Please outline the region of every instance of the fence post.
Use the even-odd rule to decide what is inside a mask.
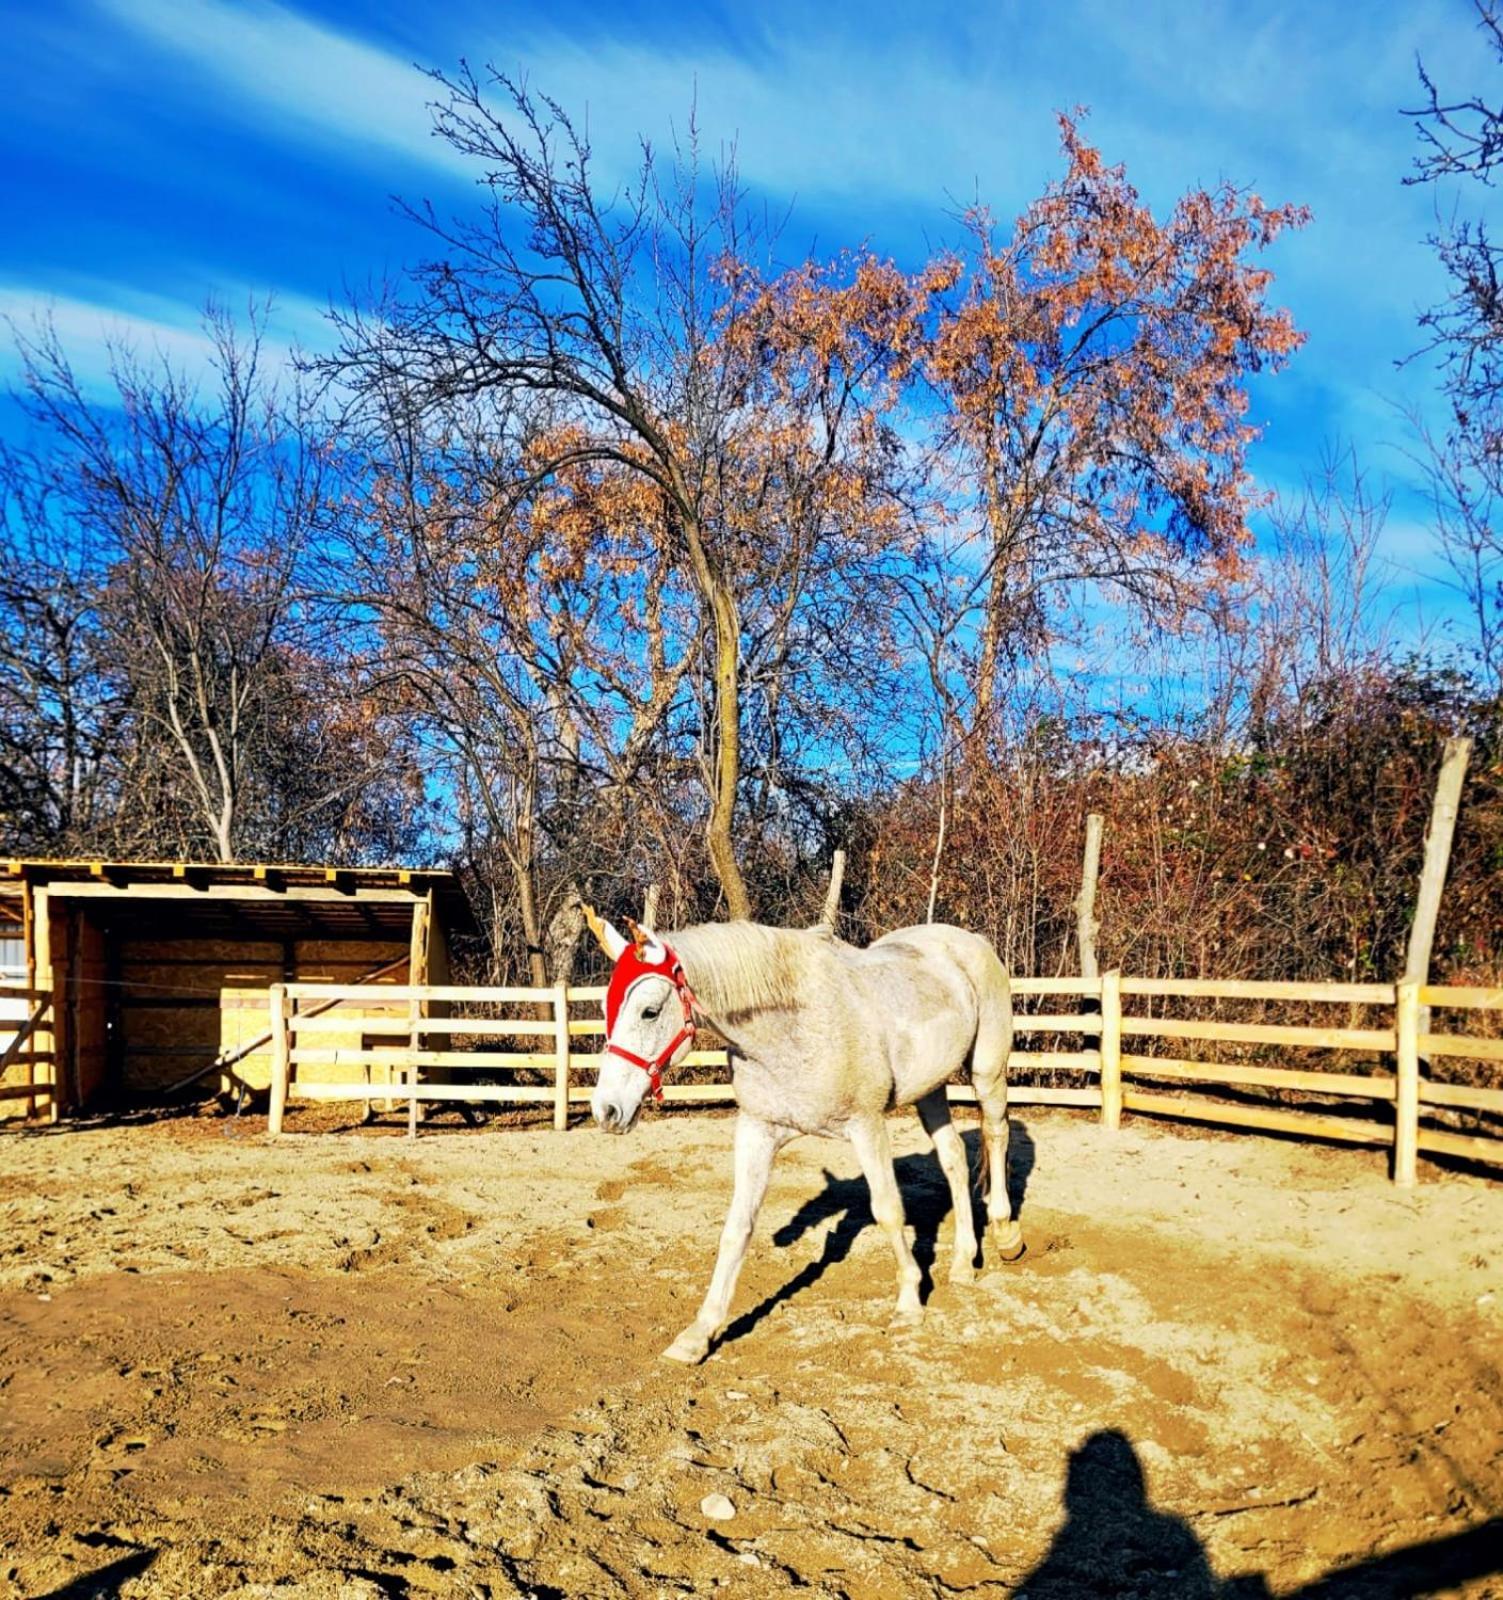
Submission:
[[[1397,984],[1396,1007],[1396,1109],[1393,1166],[1393,1179],[1399,1186],[1410,1187],[1416,1183],[1419,1092],[1419,1036],[1421,1012],[1419,982],[1402,981]]]
[[[554,986],[553,996],[555,1031],[555,1080],[554,1127],[557,1132],[567,1130],[570,1057],[569,1000],[567,985],[560,983]]]
[[[1120,969],[1114,969],[1101,976],[1101,995],[1100,1076],[1102,1100],[1101,1119],[1103,1127],[1110,1130],[1119,1129],[1122,1112],[1122,1091],[1121,1068],[1122,976]]]
[[[289,1088],[290,1066],[290,1040],[286,989],[284,983],[272,984],[269,993],[269,1026],[272,1055],[268,1132],[272,1137],[281,1135]]]
[[[423,1002],[412,996],[409,1000],[409,1020],[408,1055],[406,1076],[409,1093],[408,1116],[408,1138],[416,1141],[418,1130],[418,1097],[413,1093],[418,1083],[419,1073],[417,1056],[423,1041],[423,1033],[417,1026],[423,1015]]]

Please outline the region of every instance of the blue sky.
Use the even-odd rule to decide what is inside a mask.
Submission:
[[[49,310],[87,373],[107,330],[191,362],[201,354],[196,313],[211,294],[236,305],[274,295],[273,341],[320,344],[323,308],[347,286],[401,271],[422,241],[390,205],[392,194],[462,207],[474,177],[428,130],[429,85],[414,67],[495,61],[587,117],[602,171],[626,172],[642,133],[662,143],[695,100],[710,145],[735,142],[744,181],[779,210],[794,208],[782,239],[789,258],[864,240],[908,264],[949,234],[953,204],[979,195],[1004,217],[1018,211],[1058,169],[1053,111],[1087,105],[1090,135],[1159,209],[1189,186],[1225,179],[1314,209],[1315,222],[1271,251],[1279,298],[1310,338],[1288,371],[1256,385],[1255,412],[1268,428],[1251,464],[1268,486],[1290,490],[1330,443],[1353,444],[1369,472],[1396,492],[1385,547],[1405,634],[1441,623],[1451,607],[1407,456],[1406,406],[1437,413],[1430,365],[1395,366],[1421,342],[1414,318],[1444,287],[1423,237],[1455,195],[1402,185],[1416,142],[1399,108],[1418,102],[1417,53],[1444,85],[1491,90],[1494,75],[1467,0],[1147,3],[997,1],[960,7],[859,3],[672,6],[658,1],[502,5],[475,0],[278,4],[262,0],[9,0],[0,10],[0,169],[7,192],[0,241],[0,312],[22,319]]]

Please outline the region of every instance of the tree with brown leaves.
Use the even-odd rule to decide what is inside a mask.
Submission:
[[[1064,601],[1087,586],[1125,600],[1152,626],[1172,623],[1230,575],[1249,540],[1246,515],[1257,498],[1246,469],[1246,452],[1258,429],[1248,421],[1247,377],[1281,365],[1302,341],[1288,314],[1265,303],[1272,273],[1246,259],[1307,217],[1299,206],[1272,207],[1230,187],[1188,192],[1161,221],[1066,115],[1059,120],[1066,169],[1003,235],[983,208],[966,214],[969,249],[952,259],[951,283],[926,355],[926,371],[944,405],[941,443],[952,473],[948,502],[961,522],[961,547],[950,556],[958,595],[938,611],[954,642],[966,643],[969,734],[990,730],[1007,658],[1034,658],[1053,641]]]
[[[442,84],[437,131],[483,167],[489,198],[480,216],[444,221],[431,208],[413,211],[438,246],[408,295],[345,318],[343,350],[333,366],[371,403],[389,407],[395,394],[412,417],[430,417],[485,403],[507,435],[494,448],[526,468],[506,489],[514,510],[596,471],[641,480],[675,563],[695,596],[709,660],[700,750],[706,767],[708,852],[730,915],[748,916],[752,904],[734,840],[743,772],[744,680],[749,634],[779,642],[802,593],[809,555],[867,492],[890,445],[875,422],[891,348],[914,322],[911,288],[901,272],[865,257],[850,265],[838,290],[805,272],[768,284],[751,264],[759,246],[730,169],[703,174],[694,141],[666,166],[647,153],[636,180],[607,204],[596,187],[588,142],[559,106],[494,73],[485,84],[466,71]],[[507,113],[497,111],[490,90],[506,96]]]

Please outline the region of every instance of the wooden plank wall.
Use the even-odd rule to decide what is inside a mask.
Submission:
[[[408,954],[406,939],[329,940],[304,938],[287,941],[120,937],[115,957],[119,988],[119,1079],[128,1092],[149,1092],[181,1080],[196,1067],[233,1053],[266,1031],[270,985],[284,980],[349,983]],[[268,1045],[240,1059],[217,1087],[228,1090],[238,1082],[263,1090],[270,1082],[271,1054]],[[370,1030],[370,1022],[352,1024],[348,1047],[358,1050]],[[391,1017],[405,1019],[405,1004],[390,1007]],[[403,981],[406,973],[400,969],[385,981]],[[401,1023],[393,1030],[398,1039],[406,1039]],[[376,1007],[375,1018],[388,1014],[385,1007]]]

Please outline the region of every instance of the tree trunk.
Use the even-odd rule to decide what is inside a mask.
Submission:
[[[520,916],[527,948],[529,979],[533,987],[547,987],[549,983],[542,941],[542,930],[540,925],[535,890],[530,865],[513,861]]]
[[[740,626],[736,601],[726,585],[716,582],[710,596],[713,614],[715,652],[714,673],[717,740],[707,832],[708,852],[732,918],[749,918],[752,914],[751,900],[734,851],[733,827],[739,779],[739,660]]]
[[[546,943],[547,968],[554,984],[572,984],[579,941],[586,926],[583,901],[577,885],[572,883],[549,922]]]
[[[971,737],[983,736],[992,726],[1008,609],[1007,585],[1011,577],[1013,549],[1016,540],[1001,479],[1001,469],[994,444],[988,444],[985,469],[985,510],[990,539],[990,570],[988,574],[977,669],[975,701]]]

